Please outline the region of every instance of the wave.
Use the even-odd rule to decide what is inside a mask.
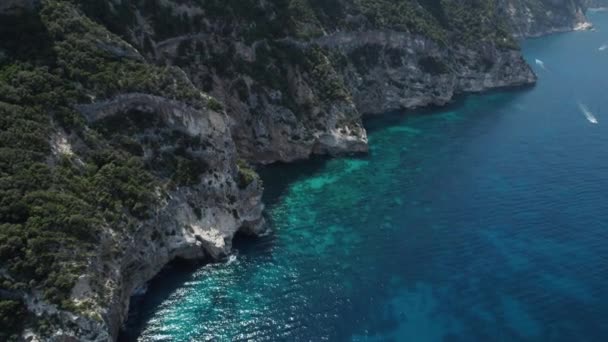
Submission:
[[[603,51],[607,49],[608,49],[608,44],[604,44],[598,48],[599,51]]]
[[[233,254],[231,255],[229,255],[227,260],[225,264],[228,265],[230,265],[236,262],[237,260],[237,255]]]
[[[598,124],[598,120],[597,119],[591,111],[583,104],[579,102],[579,108],[589,122],[594,124]]]

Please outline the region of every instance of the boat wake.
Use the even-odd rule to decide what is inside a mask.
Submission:
[[[546,70],[546,69],[545,65],[543,61],[538,59],[535,59],[535,63],[543,69]]]
[[[583,104],[579,102],[579,108],[589,122],[594,124],[598,124],[598,120],[597,119],[591,111]]]
[[[608,44],[604,44],[598,48],[599,51],[603,51],[607,49],[608,49]]]

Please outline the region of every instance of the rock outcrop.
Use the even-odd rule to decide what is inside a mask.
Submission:
[[[204,259],[217,260],[230,254],[233,236],[237,233],[258,234],[264,230],[262,195],[262,187],[257,177],[244,184],[239,178],[240,169],[236,164],[237,154],[230,132],[226,115],[216,111],[195,109],[181,102],[147,94],[122,94],[106,101],[76,106],[91,124],[112,120],[119,126],[133,114],[147,116],[146,120],[162,122],[153,130],[142,129],[138,139],[155,139],[162,149],[170,151],[176,147],[173,142],[160,137],[178,131],[194,139],[191,154],[206,165],[207,169],[196,183],[186,186],[157,187],[154,191],[158,200],[151,218],[142,220],[127,233],[119,233],[106,226],[87,271],[78,280],[69,297],[74,306],[81,308],[78,315],[48,303],[39,292],[26,295],[27,309],[39,316],[49,316],[60,323],[52,324],[50,332],[40,335],[34,330],[27,329],[24,336],[30,340],[63,340],[73,338],[83,341],[107,341],[115,339],[122,323],[126,320],[131,295],[153,277],[168,263],[176,258],[199,260]],[[149,154],[155,153],[146,147],[144,153]]]
[[[382,16],[396,5],[390,2],[378,1],[379,9],[370,8],[372,1],[347,2],[338,0],[333,8],[314,5],[304,9],[284,8],[278,3],[248,1],[247,4],[226,3],[218,14],[211,5],[165,5],[162,10],[179,17],[183,25],[172,37],[166,37],[154,14],[143,9],[135,16],[139,19],[129,30],[133,44],[149,45],[148,55],[160,63],[177,65],[183,68],[196,85],[221,100],[233,122],[232,131],[238,150],[244,158],[257,163],[287,162],[307,158],[312,154],[329,154],[366,152],[367,138],[360,121],[363,115],[448,103],[456,94],[533,83],[535,78],[506,31],[488,26],[486,19],[498,20],[499,8],[491,2],[479,9],[475,17],[454,20],[444,18],[452,14],[430,14],[417,5],[403,5],[393,23],[377,16]],[[480,32],[470,32],[467,21],[482,21]],[[454,16],[461,15],[459,4],[439,11],[454,11]],[[251,7],[251,13],[241,13],[239,6]],[[250,22],[252,13],[258,15],[256,25]]]
[[[248,234],[260,234],[264,228],[261,184],[256,177],[246,184],[239,180],[239,168],[236,164],[236,150],[230,134],[227,117],[222,113],[195,109],[180,102],[146,94],[125,94],[109,100],[76,107],[93,123],[108,120],[128,120],[130,113],[149,116],[148,120],[160,119],[167,134],[176,130],[183,133],[201,143],[200,148],[192,149],[192,154],[207,165],[207,171],[203,172],[196,184],[154,189],[158,201],[152,217],[141,221],[126,234],[113,231],[106,227],[88,269],[78,280],[70,297],[74,306],[83,308],[78,315],[46,302],[40,293],[34,292],[26,296],[28,310],[41,316],[50,316],[62,323],[52,325],[50,334],[40,336],[35,330],[26,330],[25,336],[32,340],[58,340],[74,338],[83,341],[107,341],[115,339],[122,323],[126,320],[131,295],[159,272],[167,263],[176,258],[196,260],[206,259],[217,260],[227,256],[231,250],[232,239],[237,232]],[[153,131],[141,130],[141,137],[165,134],[157,128]],[[163,144],[161,148],[170,150],[176,147],[169,141],[159,138],[156,143]],[[146,149],[146,154],[155,152]]]
[[[359,111],[368,115],[411,109],[431,105],[445,105],[457,94],[483,91],[489,89],[532,84],[536,78],[517,50],[501,49],[490,43],[483,43],[475,49],[460,47],[449,49],[425,37],[389,30],[383,31],[349,32],[340,32],[322,37],[315,42],[321,46],[347,57],[339,69]]]
[[[534,37],[548,34],[558,32],[570,31],[576,29],[587,29],[591,27],[585,16],[585,11],[587,7],[584,0],[503,0],[501,3],[501,8],[509,19],[513,34],[519,37]]]
[[[236,149],[232,140],[226,115],[215,111],[197,109],[180,102],[152,95],[135,93],[121,95],[105,101],[76,106],[91,123],[112,119],[124,120],[128,113],[135,112],[149,116],[148,120],[161,119],[163,129],[182,132],[203,144],[202,148],[193,150],[192,154],[208,165],[208,171],[203,173],[197,183],[189,186],[178,186],[167,191],[158,190],[159,202],[153,218],[142,222],[129,237],[108,235],[104,243],[109,248],[117,248],[120,257],[105,262],[100,258],[97,272],[111,271],[105,274],[105,297],[109,304],[101,314],[112,337],[117,336],[119,327],[126,318],[130,296],[138,288],[142,286],[161,270],[167,263],[176,258],[198,260],[202,259],[217,260],[230,254],[233,236],[240,231],[247,234],[260,234],[264,228],[262,214],[263,206],[261,201],[262,189],[258,179],[254,179],[248,184],[239,184]],[[76,301],[85,301],[99,295],[99,291],[94,291],[89,278],[82,278],[74,289],[72,298]],[[164,149],[173,148],[166,140],[158,139]],[[143,135],[160,134],[157,129],[154,133],[143,131]]]

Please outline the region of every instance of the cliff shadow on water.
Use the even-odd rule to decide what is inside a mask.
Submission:
[[[138,337],[146,327],[146,323],[161,306],[163,302],[187,283],[195,278],[195,273],[197,269],[209,263],[211,261],[196,261],[177,259],[167,265],[150,281],[136,294],[132,296],[130,302],[128,319],[122,327],[119,335],[117,341],[121,342],[136,341]]]
[[[533,84],[515,87],[507,87],[474,94],[460,94],[456,96],[446,105],[431,105],[412,110],[403,110],[393,111],[381,114],[363,116],[364,127],[370,136],[381,134],[383,129],[402,125],[403,121],[413,117],[419,117],[437,115],[448,112],[459,111],[468,106],[468,112],[476,112],[471,108],[480,107],[488,103],[494,103],[497,107],[501,107],[515,100],[518,95],[524,94],[535,86]],[[310,159],[289,163],[278,162],[273,164],[259,167],[257,171],[263,181],[264,187],[263,202],[268,207],[275,205],[281,200],[289,186],[301,180],[309,178],[322,172],[328,161],[337,158],[349,158],[363,160],[372,158],[371,152],[367,154],[354,154],[336,157],[313,155]],[[242,241],[247,238],[240,235]],[[272,228],[272,222],[269,222],[270,228]],[[372,140],[369,145],[374,145]]]
[[[477,107],[487,103],[494,103],[499,107],[515,100],[517,96],[525,93],[535,87],[535,84],[526,85],[500,88],[472,94],[468,93],[456,95],[450,102],[444,105],[429,105],[413,110],[397,110],[381,114],[363,115],[364,127],[369,135],[377,134],[383,129],[400,125],[404,119],[419,116],[430,116],[453,111],[459,111],[468,106],[471,113],[471,108]],[[369,153],[354,153],[336,157],[321,155],[312,155],[309,159],[288,163],[280,162],[258,167],[257,171],[263,181],[264,187],[263,202],[268,207],[279,202],[290,185],[319,173],[322,172],[328,161],[337,158],[350,158],[364,160],[372,157]]]

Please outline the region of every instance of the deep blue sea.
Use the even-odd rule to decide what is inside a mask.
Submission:
[[[598,49],[608,42],[608,13],[592,13],[597,31],[564,33],[526,41],[522,49],[540,78],[536,87],[464,97],[446,108],[388,115],[366,121],[370,136],[371,153],[366,157],[318,160],[263,169],[268,217],[273,233],[258,239],[237,239],[235,256],[229,262],[200,266],[175,265],[150,284],[147,295],[135,301],[136,312],[128,323],[124,340],[148,341],[608,341],[608,50]],[[591,123],[584,110],[594,115],[598,123]]]

